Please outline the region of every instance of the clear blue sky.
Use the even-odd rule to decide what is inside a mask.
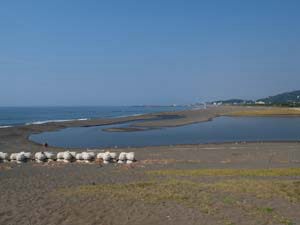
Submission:
[[[156,0],[149,1],[137,0],[104,1],[98,0],[75,0],[27,1],[1,0],[0,5],[0,105],[119,105],[189,103],[201,100],[210,100],[236,97],[243,98],[257,98],[285,91],[300,89],[300,0],[244,0],[196,1]]]

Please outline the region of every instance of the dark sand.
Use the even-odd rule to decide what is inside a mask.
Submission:
[[[127,151],[135,151],[138,161],[130,166],[111,164],[105,166],[95,162],[90,164],[75,163],[67,164],[57,162],[41,164],[31,162],[24,164],[0,163],[0,225],[26,224],[40,224],[94,224],[109,225],[130,224],[134,225],[167,224],[183,225],[197,224],[300,224],[300,173],[282,176],[276,175],[245,177],[241,175],[229,176],[189,176],[183,177],[155,175],[148,174],[153,170],[164,171],[176,169],[188,171],[201,168],[206,169],[259,169],[282,168],[300,168],[300,143],[295,142],[279,143],[238,143],[150,147],[123,149],[111,149],[116,152]],[[166,126],[177,126],[190,123],[205,121],[240,109],[240,107],[218,107],[200,111],[188,111],[176,113],[160,113],[126,118],[70,122],[28,126],[4,129],[0,129],[0,151],[9,152],[17,152],[22,150],[34,152],[43,150],[42,146],[28,141],[27,137],[32,133],[54,130],[75,126],[91,126],[124,122],[137,120],[156,119],[152,121],[136,122],[135,126],[161,127]],[[270,193],[278,193],[273,195],[266,192],[265,187],[270,187]],[[52,151],[58,151],[63,149],[48,147]],[[257,190],[251,190],[251,185],[257,185]],[[194,183],[187,186],[183,181]],[[235,181],[233,187],[228,185]],[[127,187],[131,182],[135,185]],[[221,185],[224,189],[217,189]],[[80,151],[84,149],[74,149]]]

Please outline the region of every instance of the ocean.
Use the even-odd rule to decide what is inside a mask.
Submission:
[[[51,122],[61,122],[73,120],[86,120],[98,118],[113,118],[144,114],[157,112],[168,111],[176,111],[181,110],[188,109],[188,107],[182,106],[92,106],[86,107],[87,106],[83,107],[0,107],[0,128],[23,125],[36,124],[41,124]]]

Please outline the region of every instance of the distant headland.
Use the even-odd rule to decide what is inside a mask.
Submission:
[[[300,107],[300,90],[295,90],[297,91],[286,92],[264,98],[262,98],[255,100],[235,99],[221,100],[209,102],[209,104],[218,105],[260,105],[277,106],[296,107]]]

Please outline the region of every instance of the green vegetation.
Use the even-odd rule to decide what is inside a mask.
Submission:
[[[209,214],[213,213],[214,209],[212,205],[212,197],[210,193],[206,191],[202,191],[203,184],[198,184],[190,181],[186,181],[170,180],[163,182],[159,182],[156,180],[154,181],[144,182],[140,182],[125,184],[109,184],[90,186],[82,186],[76,189],[68,189],[62,190],[62,193],[69,195],[80,195],[84,194],[89,195],[109,195],[111,198],[132,200],[143,201],[150,203],[155,203],[167,201],[171,201],[183,204],[189,207],[196,207],[200,209],[204,212]],[[197,201],[193,200],[197,199]]]
[[[211,102],[212,103],[221,104],[219,103],[224,104],[231,104],[229,105],[236,104],[244,104],[246,105],[255,104],[255,102],[251,100],[235,99],[230,99],[226,100],[222,100]]]
[[[275,210],[273,208],[267,207],[260,207],[256,209],[260,211],[263,213],[271,213]]]
[[[58,195],[72,198],[76,196],[92,196],[99,199],[108,198],[114,200],[141,202],[148,204],[163,204],[168,203],[181,205],[185,207],[196,209],[209,216],[213,217],[224,224],[235,224],[228,211],[241,215],[251,221],[255,218],[255,221],[261,221],[257,224],[284,224],[289,225],[294,223],[281,214],[279,210],[264,204],[271,200],[276,200],[282,202],[286,205],[300,203],[300,181],[294,177],[300,175],[300,168],[289,168],[285,169],[257,169],[249,170],[227,169],[209,169],[187,170],[160,170],[147,172],[150,177],[145,176],[148,180],[140,182],[113,184],[107,184],[89,185],[59,190]],[[203,179],[203,176],[217,176],[219,179]],[[277,179],[282,177],[285,176],[285,179]]]
[[[300,104],[300,90],[296,91],[290,92],[287,92],[273,96],[272,96],[265,98],[257,100],[258,101],[262,101],[266,103],[267,104],[278,104],[276,105],[282,104],[289,105]]]
[[[256,177],[267,177],[286,176],[300,176],[300,168],[276,168],[272,169],[205,169],[183,170],[158,170],[146,172],[151,175],[166,176],[238,176],[247,177],[251,176]]]
[[[288,107],[300,107],[300,90],[297,91],[287,92],[265,98],[259,99],[255,101],[253,100],[233,99],[226,100],[222,100],[211,102],[211,103],[235,105],[254,106],[258,106],[261,104],[256,104],[256,102],[261,102],[265,103],[263,105],[269,106]]]
[[[223,203],[226,204],[230,204],[228,205],[233,204],[237,201],[233,198],[234,197],[229,196],[225,196],[223,199]]]
[[[227,180],[219,182],[214,183],[209,185],[209,188],[219,192],[224,192],[236,194],[243,193],[252,195],[258,198],[265,199],[269,199],[279,197],[286,200],[290,202],[300,202],[300,181],[294,181],[296,180],[288,181],[261,180],[241,179],[234,179],[232,180]]]
[[[158,180],[146,182],[140,182],[125,184],[107,184],[82,186],[76,189],[66,189],[62,191],[65,194],[69,194],[73,195],[80,194],[90,194],[94,195],[101,194],[107,194],[112,197],[126,199],[126,198],[140,200],[152,203],[169,200],[184,204],[188,206],[197,206],[206,210],[212,199],[212,193],[250,194],[258,198],[267,199],[279,197],[290,202],[300,202],[300,181],[291,180],[285,181],[264,180],[242,179],[233,179],[210,183],[194,182],[188,180],[170,179],[166,181],[162,182]],[[235,198],[226,196],[222,201],[227,204],[233,203]]]
[[[255,110],[246,110],[234,112],[227,114],[229,116],[282,116],[300,116],[300,109],[292,108],[274,108],[276,107],[268,109],[264,108]]]

